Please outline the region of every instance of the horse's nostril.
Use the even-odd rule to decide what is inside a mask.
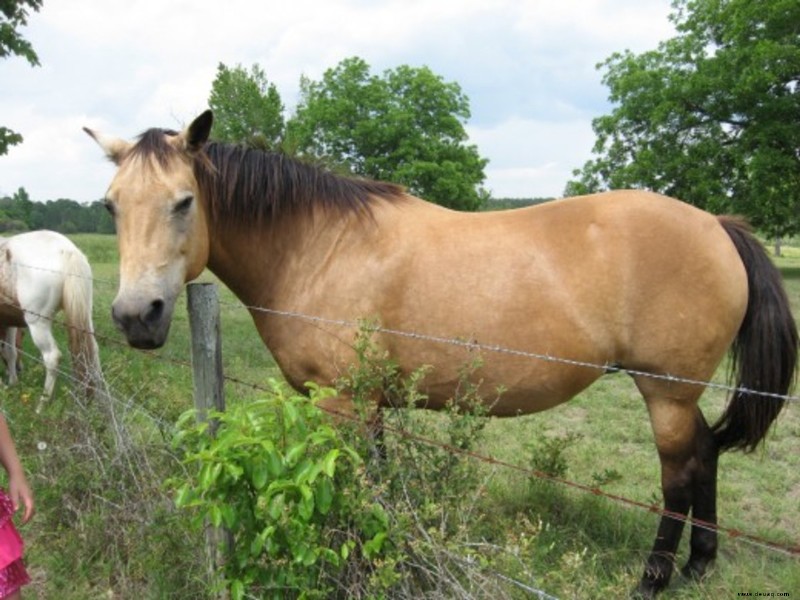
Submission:
[[[142,318],[143,323],[148,324],[153,324],[158,322],[162,317],[164,310],[164,301],[159,299],[151,302],[148,312],[143,313]]]

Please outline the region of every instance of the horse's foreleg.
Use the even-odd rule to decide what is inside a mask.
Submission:
[[[45,367],[46,372],[44,388],[42,395],[37,406],[36,413],[40,412],[44,403],[52,398],[56,379],[57,370],[61,355],[52,333],[49,320],[34,318],[29,321],[28,325],[31,335],[32,340],[41,353]]]

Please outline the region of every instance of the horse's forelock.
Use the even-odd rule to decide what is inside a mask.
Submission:
[[[170,129],[152,128],[144,132],[138,137],[138,141],[132,146],[125,158],[154,159],[161,167],[166,167],[173,158],[179,155],[179,152],[175,146],[169,143],[169,137],[173,137],[180,134]]]

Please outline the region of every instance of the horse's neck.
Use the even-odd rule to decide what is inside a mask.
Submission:
[[[242,302],[249,306],[272,306],[279,298],[284,301],[299,280],[314,275],[304,270],[303,264],[312,264],[316,257],[326,255],[346,228],[345,220],[337,221],[301,214],[282,217],[278,222],[262,224],[250,223],[234,227],[212,228],[208,268],[227,285]]]

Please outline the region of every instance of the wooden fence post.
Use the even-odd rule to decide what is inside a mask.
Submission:
[[[216,285],[210,283],[192,283],[187,286],[187,301],[191,338],[191,347],[194,389],[194,398],[198,421],[207,421],[209,410],[224,411],[225,405],[223,387],[223,378],[219,303]],[[209,576],[212,581],[217,578],[219,569],[232,552],[233,540],[231,533],[222,527],[216,528],[207,523],[206,530],[206,547],[208,559]],[[211,435],[215,434],[216,424],[213,418],[208,429]],[[223,592],[222,597],[228,597],[227,592]]]
[[[211,283],[192,283],[187,286],[187,301],[190,327],[195,406],[198,411],[198,420],[205,421],[209,410],[225,411],[223,384],[220,320],[219,305],[216,286]],[[212,426],[212,433],[216,429]]]

